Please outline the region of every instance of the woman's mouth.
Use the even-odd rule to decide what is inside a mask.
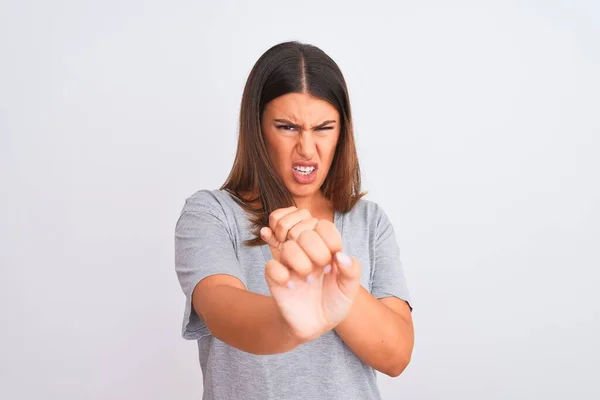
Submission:
[[[313,171],[317,168],[313,166],[309,167],[303,167],[297,166],[299,167],[294,167],[294,171],[295,170],[302,175],[306,176],[313,172]]]
[[[303,184],[310,184],[316,179],[316,175],[317,167],[313,165],[314,166],[303,166],[297,165],[292,167],[294,177],[297,182]]]

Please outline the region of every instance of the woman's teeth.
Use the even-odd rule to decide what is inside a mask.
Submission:
[[[302,175],[307,175],[311,174],[314,171],[315,167],[295,167],[293,168],[297,171]]]

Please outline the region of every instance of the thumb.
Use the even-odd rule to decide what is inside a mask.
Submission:
[[[275,248],[279,249],[280,243],[276,238],[272,230],[268,227],[262,227],[260,231],[261,238],[269,245]]]
[[[355,258],[349,256],[342,252],[337,252],[335,255],[335,261],[338,273],[338,281],[340,286],[346,293],[348,295],[355,296],[354,292],[358,287],[361,270],[359,261]]]

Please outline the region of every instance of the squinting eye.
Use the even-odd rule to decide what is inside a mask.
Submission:
[[[278,125],[277,128],[280,129],[288,131],[295,130],[295,126],[289,125]]]
[[[318,131],[331,130],[334,128],[330,126],[328,127],[321,127],[317,128]]]

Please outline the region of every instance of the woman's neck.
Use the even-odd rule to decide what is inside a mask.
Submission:
[[[319,193],[309,197],[294,198],[296,205],[299,209],[306,209],[310,212],[313,217],[320,219],[325,219],[333,222],[334,212],[333,204],[326,198],[320,193]]]
[[[324,197],[322,193],[320,192],[308,197],[294,197],[295,205],[300,209],[307,209],[313,217],[332,221],[334,220],[334,207],[330,200]],[[241,195],[244,200],[249,201],[256,198],[256,195],[251,192],[242,192]],[[251,206],[256,207],[260,207],[260,201],[255,201],[250,203]]]

